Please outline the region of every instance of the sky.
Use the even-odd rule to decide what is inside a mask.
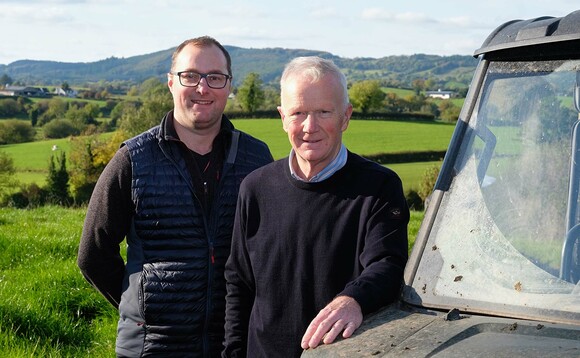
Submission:
[[[186,0],[0,0],[0,65],[24,59],[69,62],[91,62],[113,57],[124,58],[173,48],[186,39],[203,35],[212,36],[223,44],[247,48],[279,48],[321,50],[346,58],[367,57],[377,58],[394,55],[430,54],[437,55],[472,55],[495,28],[507,21],[518,19],[530,19],[542,16],[563,16],[580,8],[579,0],[311,0],[218,0],[208,1]]]

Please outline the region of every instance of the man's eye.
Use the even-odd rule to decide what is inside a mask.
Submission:
[[[301,120],[305,118],[306,116],[306,112],[295,112],[290,115],[291,119],[296,120]]]
[[[180,76],[184,79],[189,80],[197,78],[198,75],[196,73],[192,72],[182,72]]]

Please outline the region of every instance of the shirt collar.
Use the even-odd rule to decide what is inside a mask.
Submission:
[[[320,182],[327,179],[339,170],[346,164],[347,158],[347,150],[343,143],[337,155],[334,160],[330,163],[320,172],[314,176],[309,180],[305,180],[298,176],[295,171],[292,165],[292,162],[296,154],[293,149],[291,149],[288,162],[290,170],[292,177],[298,180],[306,182]]]

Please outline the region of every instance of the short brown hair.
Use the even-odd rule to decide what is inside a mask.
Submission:
[[[200,37],[194,38],[186,40],[179,45],[174,52],[172,56],[171,70],[174,70],[174,67],[176,58],[183,49],[186,46],[191,44],[198,47],[209,47],[213,45],[219,48],[225,56],[227,64],[227,70],[229,75],[232,76],[231,62],[231,58],[227,50],[215,39],[209,36],[202,36]]]

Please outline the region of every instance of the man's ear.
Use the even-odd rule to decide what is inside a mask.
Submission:
[[[233,75],[228,82],[229,91],[230,95],[232,93],[233,85],[232,86],[233,80]]]
[[[171,92],[172,92],[174,80],[174,76],[172,74],[168,73],[167,76],[167,84],[170,91]]]
[[[353,111],[353,107],[352,104],[349,103],[346,108],[345,110],[343,124],[342,122],[341,130],[344,131],[348,128],[349,122]]]
[[[278,106],[277,109],[280,115],[282,122],[284,131],[287,132],[287,128],[286,123],[284,119],[285,119],[285,117],[282,106]]]

